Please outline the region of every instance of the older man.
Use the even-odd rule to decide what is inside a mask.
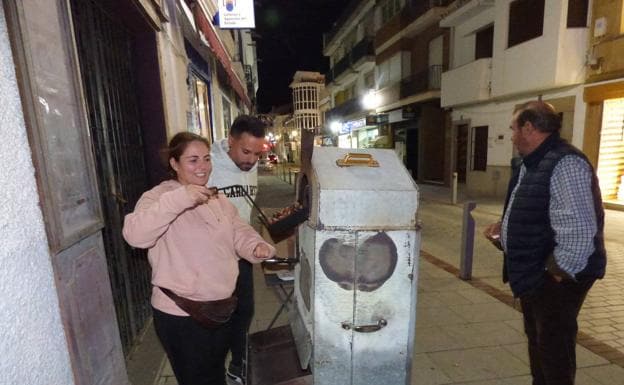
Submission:
[[[484,233],[487,238],[501,246],[504,252],[503,280],[508,281],[515,297],[519,297],[522,307],[525,331],[528,338],[528,347],[533,385],[573,385],[576,371],[575,349],[577,330],[577,317],[586,296],[594,281],[605,276],[606,254],[603,237],[604,213],[596,174],[585,156],[577,149],[560,138],[561,121],[559,116],[551,105],[540,101],[532,101],[517,107],[511,123],[512,141],[522,158],[510,181],[502,221],[488,226]]]

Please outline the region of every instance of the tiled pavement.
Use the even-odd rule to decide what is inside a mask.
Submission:
[[[579,343],[624,368],[624,212],[606,209],[605,228],[605,238],[608,257],[606,278],[597,282],[590,291],[579,316]],[[423,257],[438,261],[447,271],[456,272],[459,261],[461,236],[462,202],[468,200],[460,192],[458,205],[450,205],[450,189],[425,185],[420,187],[422,198],[420,216],[423,223],[422,242]],[[473,269],[473,283],[500,299],[514,305],[508,286],[501,282],[501,254],[480,235],[486,225],[497,220],[502,210],[502,203],[489,200],[477,201],[477,206],[471,215],[475,219],[476,229]]]
[[[477,227],[472,281],[461,281],[457,276],[463,198],[460,193],[460,204],[454,206],[447,203],[448,189],[421,185],[422,202],[419,216],[423,222],[419,276],[419,292],[417,312],[416,346],[413,364],[412,384],[450,384],[517,385],[530,383],[525,337],[522,330],[521,314],[516,309],[508,288],[500,280],[500,254],[480,236],[481,229],[499,216],[500,204],[496,202],[479,202],[473,214]],[[624,214],[609,211],[607,215],[607,247],[609,254],[608,277],[597,283],[590,293],[580,317],[577,385],[624,385],[624,298],[622,289],[624,274],[624,245]],[[264,285],[262,273],[258,267],[255,272],[256,296],[256,312],[251,332],[265,329],[279,305],[273,291]],[[292,199],[292,187],[271,176],[261,177],[260,193],[266,193],[264,207],[283,207]],[[154,384],[161,385],[176,385],[167,361],[163,360],[162,371]],[[275,325],[286,325],[286,317],[282,314]]]

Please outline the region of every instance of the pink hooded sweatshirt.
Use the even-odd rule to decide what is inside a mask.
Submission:
[[[185,187],[175,180],[168,180],[144,193],[138,201],[134,211],[124,218],[123,236],[132,247],[148,248],[148,258],[152,268],[152,285],[170,289],[180,296],[199,301],[226,298],[233,294],[238,273],[238,255],[254,264],[263,261],[252,256],[254,249],[260,243],[268,244],[274,255],[275,249],[270,244],[266,243],[254,229],[239,217],[237,210],[224,195],[220,194],[218,198],[197,206],[186,191]],[[189,315],[174,304],[172,300],[159,289],[154,286],[151,301],[154,308],[169,314],[183,316]]]

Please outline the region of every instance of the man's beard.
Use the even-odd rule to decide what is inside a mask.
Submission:
[[[239,166],[237,167],[243,171],[250,171],[253,167],[256,164],[254,163],[240,163],[236,165]]]

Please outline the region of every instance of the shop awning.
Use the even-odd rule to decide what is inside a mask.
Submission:
[[[227,72],[231,86],[250,110],[251,108],[251,102],[241,81],[233,70],[231,60],[229,57],[225,48],[219,39],[213,25],[210,22],[199,5],[196,2],[192,7],[194,19],[199,32],[203,34],[208,43],[209,47]]]

